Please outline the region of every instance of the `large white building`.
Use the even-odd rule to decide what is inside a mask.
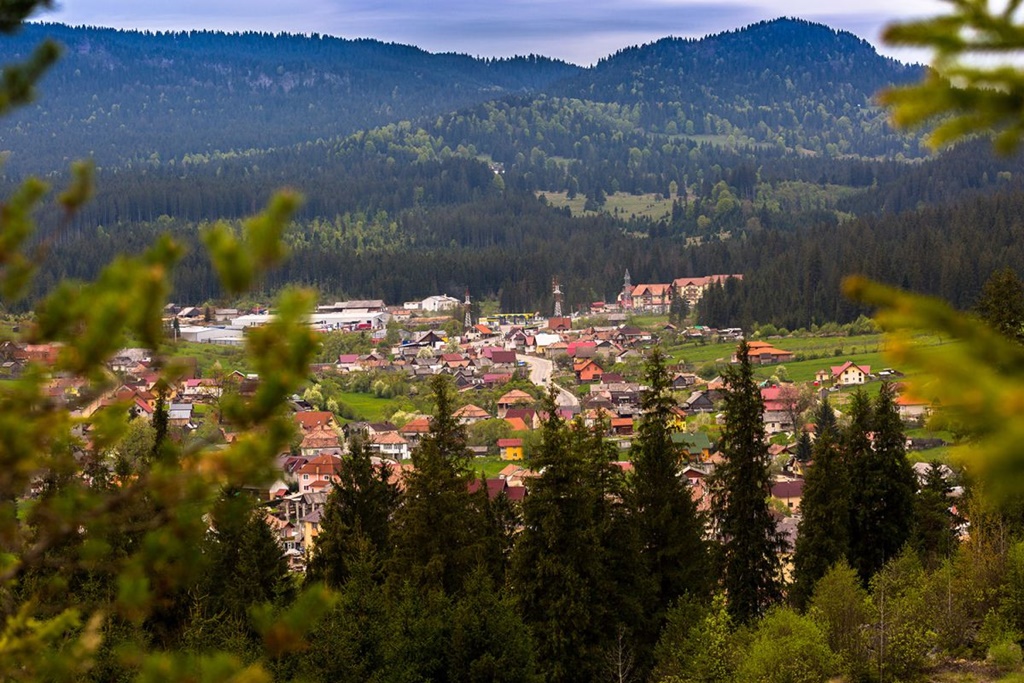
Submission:
[[[347,312],[324,312],[319,310],[308,318],[311,326],[317,331],[355,330],[359,329],[374,330],[385,328],[391,317],[389,313],[382,311],[373,312],[362,310],[358,310]],[[243,328],[267,325],[273,318],[273,314],[253,314],[238,317],[231,322],[232,328]]]
[[[436,295],[428,297],[421,301],[415,301],[405,302],[402,307],[407,310],[411,310],[435,312],[456,309],[462,302],[456,298],[445,295]]]

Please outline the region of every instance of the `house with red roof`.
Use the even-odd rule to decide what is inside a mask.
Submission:
[[[655,313],[663,313],[667,312],[671,304],[673,288],[671,283],[660,284],[637,284],[632,291],[632,309]]]
[[[835,384],[841,386],[851,386],[864,384],[867,380],[870,374],[870,366],[862,365],[858,365],[851,361],[847,361],[844,365],[831,367],[831,374]]]
[[[296,471],[300,494],[311,493],[328,489],[339,477],[341,465],[341,459],[338,455],[330,454],[325,454],[314,457]]]
[[[795,514],[799,512],[804,484],[804,479],[786,479],[774,482],[771,488],[771,496],[784,502],[790,511]]]
[[[526,488],[522,486],[512,486],[507,479],[499,477],[494,478],[488,478],[483,482],[487,495],[490,500],[494,500],[504,494],[511,502],[522,502],[526,494]],[[469,482],[467,489],[471,495],[481,490],[481,481],[478,479],[474,479]]]
[[[568,342],[566,346],[566,353],[569,357],[576,358],[592,358],[596,353],[596,341],[592,340],[579,340]]]
[[[499,439],[497,443],[499,450],[501,460],[522,460],[524,456],[523,440],[519,438],[509,438],[505,439]]]
[[[329,411],[300,411],[293,414],[293,418],[297,426],[304,431],[309,431],[314,429],[323,427],[334,428],[334,415]]]
[[[341,453],[341,442],[338,433],[333,429],[325,425],[320,425],[305,432],[300,447],[300,451],[304,457],[314,457],[328,453]]]

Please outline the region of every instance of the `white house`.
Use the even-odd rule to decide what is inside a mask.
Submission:
[[[410,310],[414,310],[435,312],[440,311],[456,309],[461,303],[458,299],[445,295],[437,295],[428,297],[421,301],[404,302],[403,308]]]

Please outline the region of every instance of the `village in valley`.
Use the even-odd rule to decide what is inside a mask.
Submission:
[[[751,363],[757,368],[772,475],[771,499],[778,526],[787,538],[787,555],[794,547],[805,473],[815,429],[813,414],[824,396],[841,412],[845,391],[894,381],[899,412],[908,431],[907,446],[922,481],[934,459],[945,454],[945,434],[925,430],[931,403],[902,392],[899,370],[872,366],[861,359],[879,356],[880,334],[836,326],[784,335],[697,326],[690,313],[707,290],[739,274],[676,279],[671,282],[632,284],[628,270],[616,302],[593,302],[573,314],[563,311],[563,293],[557,281],[552,282],[553,314],[503,313],[474,317],[472,299],[438,295],[392,307],[377,299],[320,304],[308,322],[323,335],[324,354],[343,347],[313,366],[307,389],[290,400],[295,433],[291,449],[278,455],[276,480],[268,487],[251,487],[293,570],[303,571],[316,543],[324,507],[350,444],[369,444],[376,467],[388,468],[390,480],[400,485],[413,466],[412,453],[431,428],[428,380],[446,374],[458,395],[454,416],[465,429],[473,469],[481,475],[470,486],[518,505],[529,495],[531,480],[530,454],[540,443],[540,429],[552,404],[561,419],[600,429],[619,455],[614,464],[628,474],[633,469],[629,449],[642,417],[645,363],[652,349],[659,348],[671,362],[672,434],[695,505],[707,513],[712,502],[705,480],[724,459],[718,447],[724,384],[717,370],[737,362],[736,349],[745,336]],[[224,394],[254,395],[261,377],[229,363],[242,357],[232,351],[245,342],[247,331],[273,320],[273,310],[167,305],[164,319],[179,367],[175,384],[163,385],[146,349],[125,348],[108,362],[109,389],[96,395],[85,379],[54,372],[49,383],[49,396],[82,420],[82,443],[89,448],[89,416],[101,407],[120,406],[142,426],[163,410],[173,438],[208,445],[231,443],[235,427],[223,419],[218,406]],[[15,379],[32,366],[53,366],[61,349],[55,345],[29,345],[8,341],[0,345],[0,373]],[[942,466],[952,486],[953,471]],[[791,342],[802,351],[781,349]],[[843,346],[851,338],[861,346]]]

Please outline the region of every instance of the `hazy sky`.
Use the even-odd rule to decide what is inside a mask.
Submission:
[[[459,52],[477,56],[505,56],[534,53],[587,65],[626,46],[650,42],[669,35],[697,37],[781,16],[800,17],[848,30],[878,45],[880,28],[893,19],[936,14],[943,8],[939,0],[723,0],[359,0],[58,0],[61,9],[39,15],[39,19],[77,24],[158,30],[177,29],[255,30],[306,33],[315,32],[349,38],[365,37],[414,45],[432,52]],[[885,50],[889,54],[904,58],[922,56]]]

